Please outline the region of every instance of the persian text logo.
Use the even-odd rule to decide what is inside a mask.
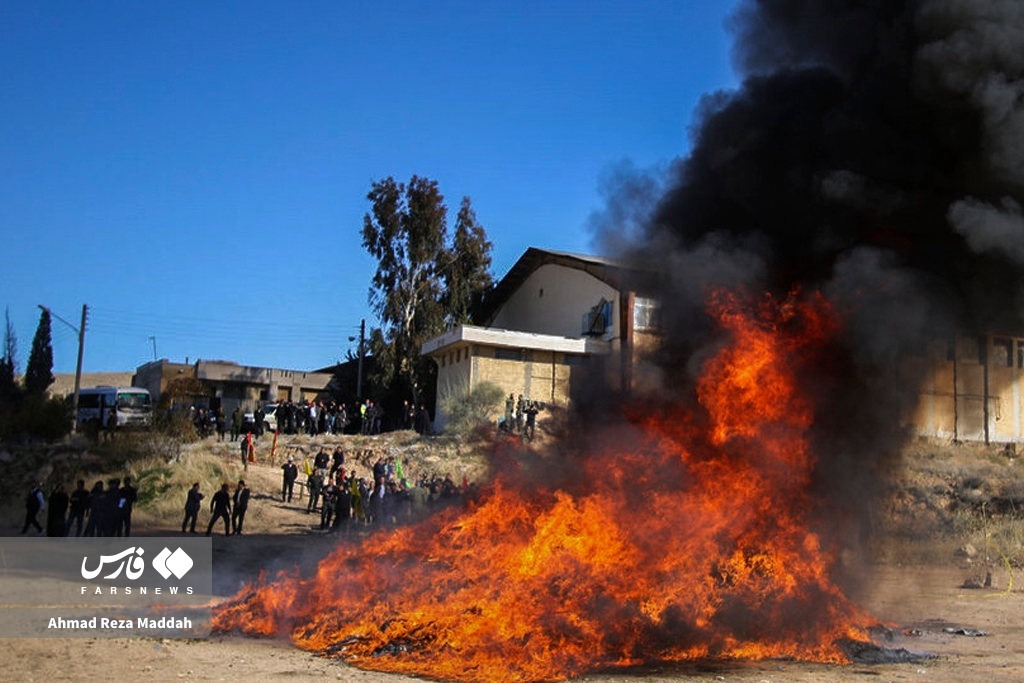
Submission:
[[[111,555],[101,555],[95,569],[87,569],[90,557],[83,558],[81,569],[82,577],[89,580],[96,578],[107,568],[111,568],[110,574],[103,575],[102,579],[118,579],[124,571],[125,578],[132,580],[138,579],[146,568],[142,556],[145,550],[141,547],[132,546],[121,552]],[[166,547],[152,560],[152,565],[166,580],[173,574],[179,580],[193,568],[193,559],[180,547],[172,552]]]

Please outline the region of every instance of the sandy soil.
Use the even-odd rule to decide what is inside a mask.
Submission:
[[[875,566],[860,602],[892,628],[892,639],[879,644],[935,656],[915,663],[833,666],[784,661],[741,663],[702,662],[693,664],[654,666],[634,671],[592,674],[579,679],[603,683],[659,683],[671,681],[714,681],[747,682],[778,681],[810,682],[855,680],[955,682],[968,681],[1024,681],[1024,594],[1014,583],[1020,579],[1005,572],[994,574],[994,588],[972,590],[959,587],[969,571],[952,565],[944,567]],[[100,679],[195,680],[332,680],[386,683],[413,679],[406,676],[363,671],[336,660],[323,659],[295,648],[285,641],[255,639],[231,635],[214,635],[204,640],[131,639],[0,639],[0,658],[7,681],[40,681]],[[233,564],[232,581],[238,580],[269,553],[296,556],[290,549],[311,559],[327,548],[328,539],[296,535],[285,537],[215,538],[215,566]],[[946,630],[985,631],[983,636],[960,635]],[[230,586],[223,582],[215,589],[226,594]]]

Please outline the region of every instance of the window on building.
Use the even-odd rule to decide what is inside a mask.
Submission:
[[[1000,337],[994,337],[992,341],[992,357],[991,361],[994,366],[1007,367],[1013,367],[1014,359],[1013,348],[1014,344],[1012,339]]]
[[[605,334],[611,324],[612,307],[611,302],[602,298],[600,302],[589,311],[583,314],[582,321],[582,335],[589,336],[599,337]]]
[[[654,330],[660,328],[660,305],[654,299],[643,297],[635,297],[634,302],[633,311],[634,329],[639,330]]]
[[[563,359],[563,364],[570,366],[583,366],[587,361],[587,356],[580,354],[564,354]]]
[[[494,354],[494,358],[502,360],[514,360],[516,361],[521,360],[521,353],[518,349],[496,348]]]

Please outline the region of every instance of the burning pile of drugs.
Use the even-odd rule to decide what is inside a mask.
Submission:
[[[844,641],[865,639],[870,618],[850,602],[832,579],[836,551],[813,528],[816,501],[809,491],[816,457],[806,440],[815,409],[801,389],[803,370],[814,365],[837,324],[821,296],[745,297],[719,292],[712,299],[713,314],[731,341],[708,361],[693,406],[636,411],[615,435],[605,433],[603,449],[563,455],[571,460],[570,476],[537,481],[525,470],[506,472],[469,508],[442,513],[416,526],[377,535],[357,547],[340,547],[308,576],[288,575],[250,587],[216,613],[216,627],[266,635],[286,634],[300,647],[341,657],[362,667],[422,674],[449,680],[555,680],[590,670],[661,660],[786,657],[829,662],[845,662]]]

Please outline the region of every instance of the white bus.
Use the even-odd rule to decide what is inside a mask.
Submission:
[[[99,386],[79,390],[77,421],[79,425],[91,425],[96,428],[150,427],[152,423],[152,401],[148,389],[136,387],[123,387]]]

